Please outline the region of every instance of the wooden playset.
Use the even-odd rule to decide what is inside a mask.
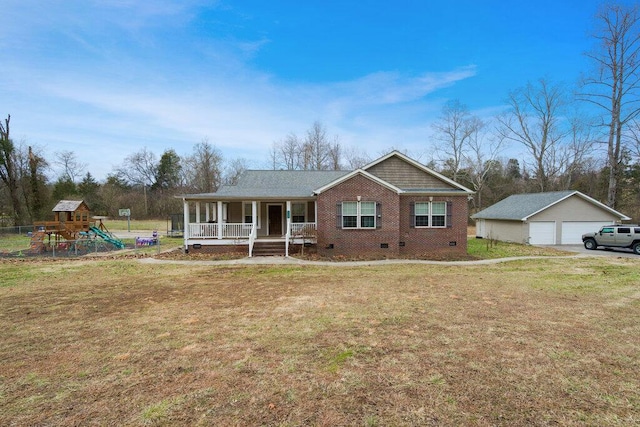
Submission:
[[[60,200],[52,210],[54,214],[54,221],[35,222],[31,240],[31,252],[43,252],[52,247],[61,248],[67,247],[79,241],[99,237],[119,249],[124,248],[124,243],[111,235],[102,222],[103,217],[90,217],[90,209],[84,201]]]

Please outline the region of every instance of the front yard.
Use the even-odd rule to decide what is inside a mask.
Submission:
[[[632,425],[640,423],[640,271],[634,258],[549,258],[483,266],[408,265],[360,267],[149,265],[133,260],[0,261],[0,425],[329,425]]]

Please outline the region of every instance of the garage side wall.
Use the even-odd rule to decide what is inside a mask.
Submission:
[[[528,236],[528,224],[519,221],[497,220],[485,219],[484,222],[483,238],[492,239],[509,242],[522,243],[526,243]]]

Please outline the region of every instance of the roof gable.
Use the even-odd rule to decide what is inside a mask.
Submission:
[[[462,191],[469,193],[473,193],[473,191],[442,175],[397,151],[394,151],[363,167],[368,172],[406,192]]]
[[[472,219],[495,219],[525,221],[531,217],[557,204],[570,197],[579,197],[592,204],[617,216],[622,220],[629,220],[630,218],[623,214],[614,210],[609,207],[586,195],[577,191],[569,190],[565,191],[519,194],[512,195],[493,205],[473,215]]]

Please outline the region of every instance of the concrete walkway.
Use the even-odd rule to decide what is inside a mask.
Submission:
[[[213,260],[209,261],[203,260],[178,260],[147,258],[142,258],[138,261],[145,264],[173,264],[196,265],[281,265],[316,266],[349,267],[368,266],[411,264],[438,265],[460,266],[475,265],[488,265],[519,260],[536,259],[573,258],[579,258],[588,257],[587,255],[578,254],[574,255],[552,257],[536,256],[512,257],[505,258],[463,261],[439,261],[404,259],[393,259],[362,261],[350,261],[340,262],[303,260],[292,257],[275,256],[263,257],[248,257],[239,259],[227,260]]]

